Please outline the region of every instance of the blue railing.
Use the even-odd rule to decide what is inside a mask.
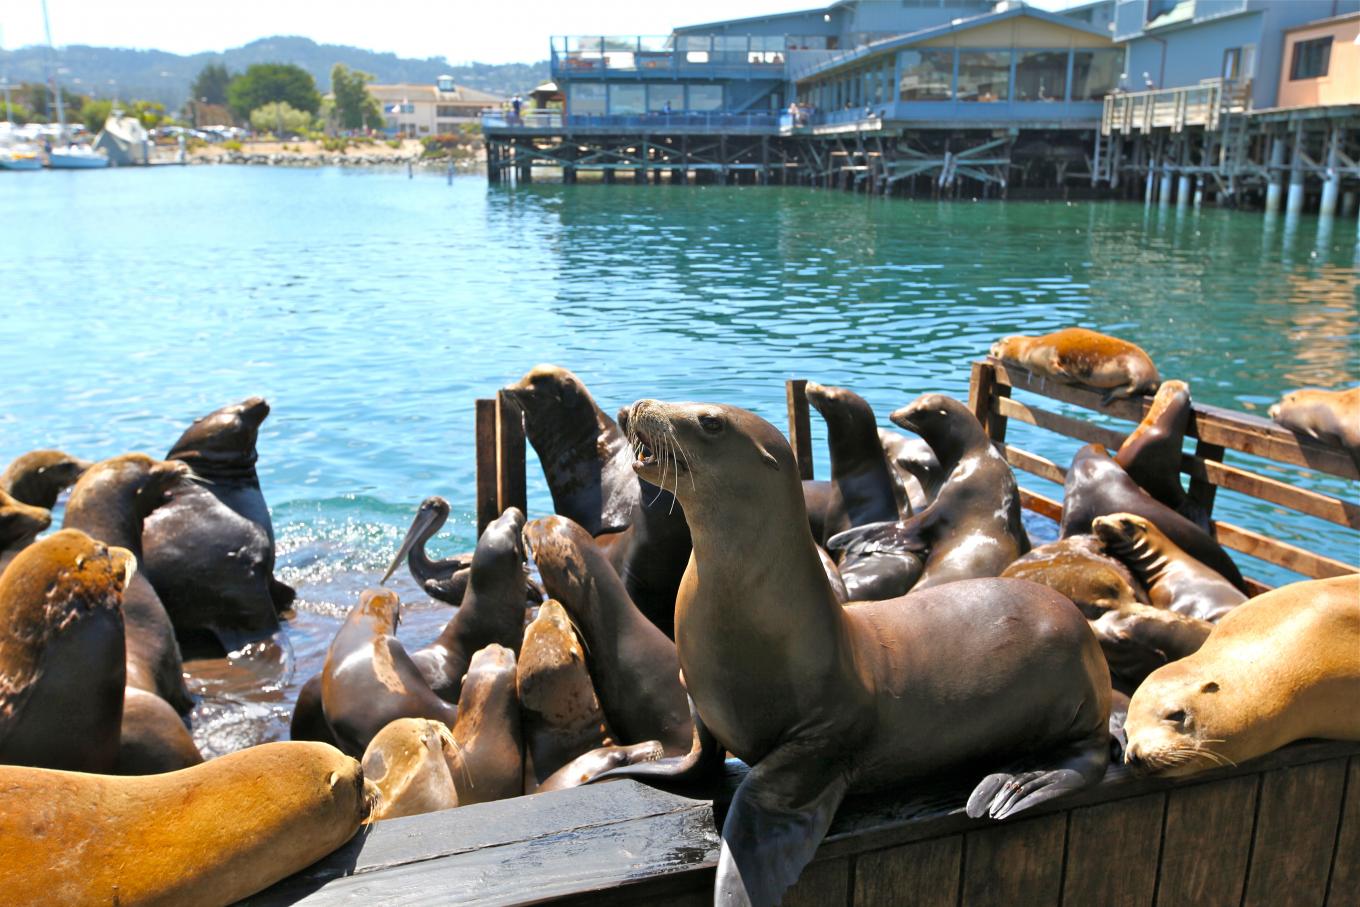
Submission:
[[[518,117],[505,111],[491,111],[482,114],[482,128],[500,129],[513,128],[552,130],[567,128],[613,128],[648,131],[671,128],[692,129],[776,129],[780,124],[780,115],[772,112],[699,112],[632,114],[566,114],[556,111],[538,111],[526,113]]]
[[[623,73],[636,74],[704,71],[710,73],[718,71],[776,78],[782,76],[788,42],[787,36],[669,35],[656,37],[642,36],[597,36],[555,37],[551,39],[551,69],[554,77]]]

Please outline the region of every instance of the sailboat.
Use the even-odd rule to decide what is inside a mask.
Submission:
[[[49,74],[48,85],[55,102],[60,128],[58,139],[61,144],[50,147],[47,153],[47,167],[54,169],[89,169],[108,168],[110,158],[86,145],[80,145],[69,141],[67,131],[61,94],[54,75]],[[45,32],[50,53],[53,49],[46,0],[42,0],[42,6]]]
[[[36,170],[41,168],[42,162],[35,147],[23,142],[13,124],[9,81],[6,73],[0,73],[0,86],[3,90],[5,109],[5,119],[0,125],[0,170]]]

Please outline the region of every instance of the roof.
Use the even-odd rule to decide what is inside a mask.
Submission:
[[[679,34],[699,30],[704,30],[751,22],[760,22],[816,14],[825,14],[835,7],[843,5],[845,0],[827,6],[810,8],[785,12],[712,21],[676,27],[672,30],[674,34]]]
[[[1057,13],[1052,13],[1021,4],[1004,10],[972,17],[956,19],[949,23],[920,30],[871,43],[820,63],[797,75],[799,81],[847,66],[864,58],[951,34],[1023,16],[1033,18],[1076,31],[1111,40],[1107,30]]]
[[[1300,30],[1313,28],[1346,21],[1353,19],[1360,18],[1360,8],[1356,11],[1351,13],[1345,13],[1308,22],[1285,28],[1284,31],[1289,32]]]
[[[427,83],[395,83],[393,84],[370,84],[366,87],[375,97],[391,99],[406,98],[417,98],[434,102],[457,103],[498,103],[505,99],[499,96],[457,84],[453,92],[440,92],[435,84]]]

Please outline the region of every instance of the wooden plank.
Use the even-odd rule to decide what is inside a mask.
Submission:
[[[1048,459],[1013,446],[1007,445],[1004,450],[1007,461],[1013,466],[1062,486],[1065,482],[1066,468],[1060,466]]]
[[[1011,418],[1088,443],[1102,444],[1112,453],[1116,452],[1128,435],[1087,422],[1028,405],[1003,397],[997,401],[1001,413]]]
[[[842,857],[835,859],[816,861],[806,867],[798,881],[786,892],[782,901],[783,907],[849,907],[851,857]]]
[[[1160,842],[1166,795],[1160,793],[1073,810],[1071,814],[1062,903],[1069,905],[1100,905],[1104,907],[1144,907],[1152,903],[1155,892],[1160,851]]]
[[[1191,786],[1171,791],[1168,796],[1162,847],[1162,861],[1155,902],[1158,907],[1177,907],[1188,904],[1223,905],[1238,904],[1242,896],[1251,841],[1259,777],[1250,775],[1214,783]]]
[[[526,458],[524,415],[521,409],[508,396],[506,391],[499,390],[496,401],[497,469],[497,517],[512,505],[527,513]]]
[[[1337,761],[1283,769],[1264,774],[1243,907],[1313,907],[1324,902],[1335,847],[1347,766]]]
[[[1298,547],[1225,522],[1216,521],[1218,542],[1224,546],[1287,568],[1303,575],[1314,578],[1341,576],[1360,572],[1360,567],[1314,553]]]
[[[496,415],[497,402],[493,399],[477,399],[475,403],[475,423],[476,503],[477,529],[479,539],[488,524],[498,516],[497,507],[498,484]]]
[[[1360,757],[1349,759],[1344,799],[1331,870],[1325,907],[1360,907]]]
[[[1059,502],[1023,488],[1019,488],[1022,507],[1057,522],[1061,523],[1062,513],[1062,506]]]
[[[1203,479],[1193,473],[1186,493],[1188,497],[1199,505],[1205,514],[1211,516],[1216,496],[1217,485],[1208,480],[1207,470]],[[1195,456],[1207,466],[1211,462],[1221,463],[1226,449],[1220,445],[1209,443],[1201,439],[1196,443]]]
[[[1005,822],[966,834],[964,847],[961,907],[1011,907],[1016,904],[1057,905],[1060,896],[1067,817],[1062,813],[1031,819]]]
[[[989,361],[973,362],[970,379],[969,407],[975,417],[995,444],[1004,443],[1007,421],[1000,407],[1002,397],[1009,397],[1010,391],[1008,386],[997,384],[995,365]]]
[[[1350,528],[1360,529],[1360,505],[1298,487],[1230,465],[1185,455],[1182,460],[1182,471],[1192,477],[1192,487],[1196,478],[1216,486],[1232,490]]]
[[[786,381],[786,399],[789,428],[789,440],[799,467],[800,477],[804,480],[814,479],[813,457],[811,443],[809,410],[806,394],[806,379],[791,379]]]
[[[958,901],[963,839],[960,834],[867,853],[856,859],[853,904],[858,907],[956,907]]]

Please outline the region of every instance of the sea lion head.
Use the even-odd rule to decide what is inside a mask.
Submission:
[[[0,476],[0,490],[6,490],[21,502],[51,510],[61,490],[74,484],[90,465],[89,461],[73,457],[61,451],[46,449],[32,451],[22,455],[11,462]]]
[[[0,489],[0,550],[24,547],[51,525],[51,514],[47,508],[28,505]]]
[[[401,616],[400,600],[396,593],[387,589],[372,588],[362,591],[358,605],[355,609],[355,615],[367,621],[377,635],[395,635]]]
[[[809,381],[806,385],[805,391],[808,401],[819,413],[827,423],[831,430],[841,429],[846,430],[851,429],[857,422],[872,426],[874,422],[873,410],[865,399],[847,388],[823,385]]]
[[[1096,517],[1092,522],[1092,533],[1108,551],[1119,553],[1126,552],[1136,548],[1145,548],[1150,540],[1162,535],[1147,519],[1131,513],[1122,512]]]
[[[239,403],[227,406],[195,420],[170,450],[166,458],[190,462],[198,472],[208,473],[221,468],[252,470],[257,459],[256,445],[259,427],[271,411],[269,405],[262,397],[251,397]]]
[[[990,357],[1000,360],[1013,359],[1020,353],[1019,348],[1021,344],[1031,339],[1028,335],[1008,335],[994,342],[989,349]]]
[[[542,716],[547,723],[555,727],[577,728],[598,722],[602,716],[585,661],[585,655],[578,636],[564,607],[555,599],[549,599],[540,607],[538,615],[526,628],[516,678],[518,698],[524,709]]]
[[[77,512],[87,507],[109,506],[132,511],[141,520],[171,498],[173,489],[184,479],[191,478],[195,475],[187,463],[175,460],[157,460],[143,453],[131,453],[103,460],[89,467],[77,482],[71,494],[67,512]]]
[[[889,417],[894,424],[921,436],[936,454],[942,464],[956,457],[963,451],[979,443],[987,443],[988,439],[977,420],[963,403],[944,394],[933,393],[920,396],[910,404],[895,411]]]
[[[522,511],[513,506],[507,508],[497,519],[488,524],[477,544],[473,557],[472,568],[479,584],[489,580],[514,578],[522,581],[526,553],[523,534],[526,518]]]
[[[1216,660],[1191,656],[1159,667],[1141,683],[1132,697],[1125,726],[1128,742],[1124,759],[1136,772],[1181,776],[1236,763],[1238,753],[1254,751],[1243,746],[1249,736],[1262,725],[1261,713],[1269,704],[1236,694],[1250,692],[1233,690],[1233,680],[1214,669]]]
[[[372,802],[368,821],[378,821],[458,805],[450,766],[456,755],[457,745],[449,728],[442,722],[433,719],[405,717],[393,720],[383,727],[368,744],[362,757],[362,774]]]
[[[689,515],[693,508],[713,507],[735,502],[746,508],[751,502],[783,498],[798,490],[797,499],[802,500],[796,461],[787,441],[777,428],[749,411],[716,403],[670,403],[643,398],[630,407],[624,428],[637,454],[633,470],[646,481],[672,492]]]
[[[465,741],[475,739],[484,725],[493,725],[498,731],[504,731],[507,725],[518,721],[519,702],[516,691],[517,661],[515,654],[511,649],[492,643],[478,650],[472,657],[463,680],[459,702],[459,731]]]
[[[529,522],[523,529],[524,542],[532,555],[550,595],[556,599],[580,602],[591,581],[591,573],[586,561],[587,553],[597,550],[594,541],[587,531],[569,518],[554,515]]]
[[[540,364],[532,368],[516,383],[508,385],[503,389],[513,402],[517,404],[531,422],[535,416],[542,416],[554,411],[569,413],[596,410],[593,399],[579,378],[566,368],[550,364]]]

